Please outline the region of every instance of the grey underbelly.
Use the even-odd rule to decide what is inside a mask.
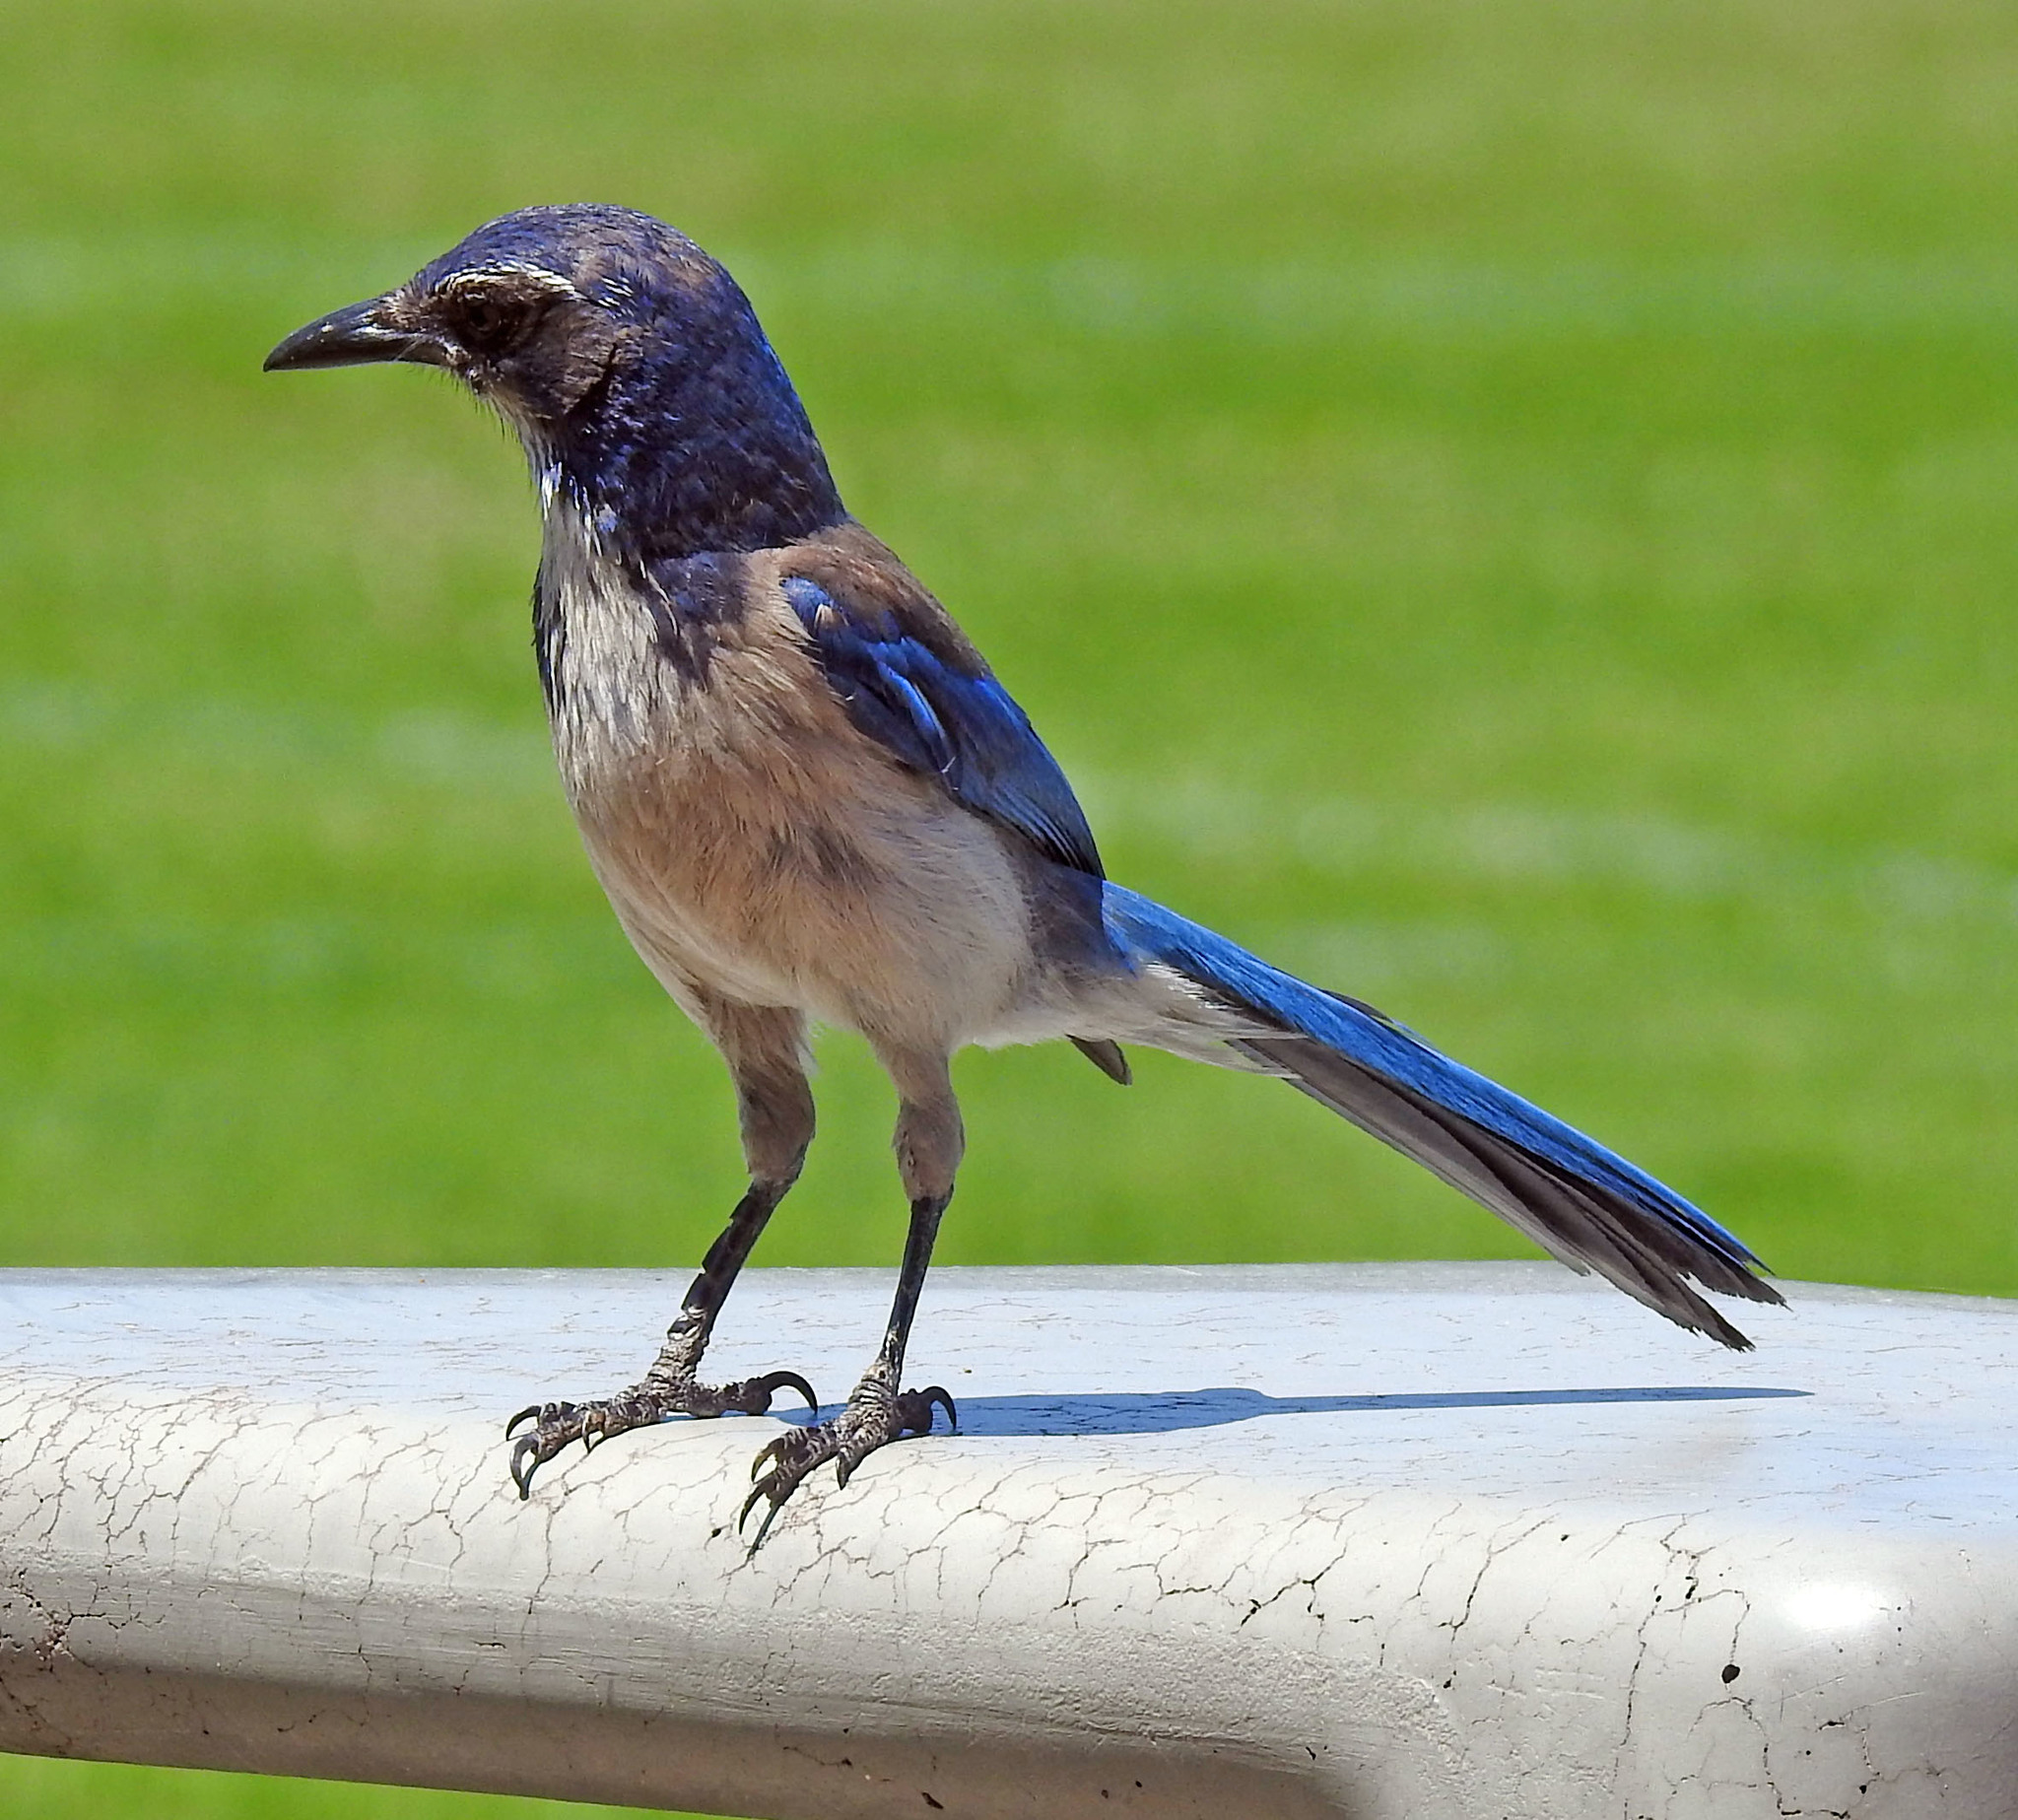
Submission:
[[[954,808],[926,800],[879,802],[858,815],[793,814],[789,806],[746,800],[729,813],[713,802],[688,829],[676,805],[659,799],[633,813],[597,800],[579,816],[591,860],[621,921],[647,965],[677,998],[696,990],[753,1004],[785,1005],[894,1041],[956,1045],[1037,1008],[1043,970],[1021,881],[992,830]]]

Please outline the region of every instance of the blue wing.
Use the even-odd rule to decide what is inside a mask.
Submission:
[[[1050,859],[1100,878],[1104,869],[1089,826],[1065,776],[1018,705],[985,668],[934,650],[887,612],[850,605],[809,578],[784,578],[781,591],[806,629],[814,654],[853,725],[914,771],[936,776],[959,804],[1020,835]]]

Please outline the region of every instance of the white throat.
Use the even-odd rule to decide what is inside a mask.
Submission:
[[[572,794],[606,767],[634,760],[641,753],[667,684],[667,668],[657,649],[652,610],[609,555],[580,499],[549,467],[540,477],[543,535],[534,630],[548,679],[549,710],[556,750]]]

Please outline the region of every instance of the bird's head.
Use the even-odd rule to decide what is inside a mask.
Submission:
[[[267,371],[400,361],[437,367],[454,374],[518,432],[537,469],[558,468],[583,500],[631,525],[644,545],[744,550],[805,534],[842,515],[838,496],[804,410],[742,292],[719,264],[677,230],[636,211],[596,205],[527,208],[490,222],[398,287],[319,318],[284,339],[264,361]]]

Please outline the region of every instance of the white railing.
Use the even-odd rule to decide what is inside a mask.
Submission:
[[[770,1418],[672,1424],[553,1462],[523,1505],[506,1480],[501,1418],[534,1396],[610,1388],[644,1363],[685,1279],[607,1272],[17,1272],[0,1274],[0,1749],[536,1793],[767,1816],[1352,1815],[1357,1819],[2003,1815],[2018,1811],[2017,1305],[1793,1286],[1788,1312],[1747,1309],[1759,1351],[1730,1357],[1552,1264],[936,1272],[913,1340],[914,1378],[955,1391],[965,1432],[887,1449],[841,1492],[822,1473],[749,1557],[733,1523]],[[711,1364],[736,1375],[789,1365],[841,1396],[881,1333],[886,1273],[753,1271],[735,1293]]]

